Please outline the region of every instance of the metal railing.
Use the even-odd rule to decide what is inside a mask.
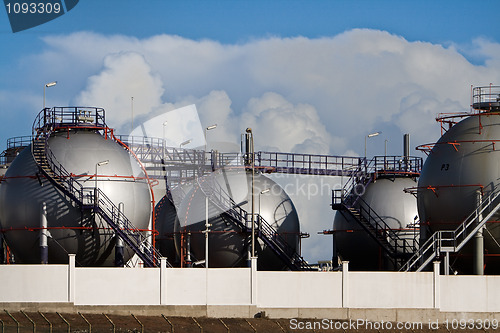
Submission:
[[[7,142],[7,150],[16,148],[20,148],[27,147],[31,144],[32,140],[32,136],[19,136],[17,137],[13,137],[8,139]]]
[[[255,153],[255,163],[256,167],[267,168],[272,168],[274,172],[298,174],[319,175],[336,175],[338,176],[345,175],[345,171],[362,164],[363,158],[356,157],[323,155],[311,154],[286,153],[276,152],[266,152],[260,151]]]
[[[52,130],[59,127],[64,128],[93,128],[102,129],[106,128],[105,119],[105,112],[103,108],[89,107],[55,107],[51,108],[45,108],[36,116],[32,129],[32,136],[35,137],[41,131],[48,130]]]
[[[500,105],[500,86],[496,86],[490,85],[491,86],[475,87],[472,90],[472,107],[479,110],[498,109]]]

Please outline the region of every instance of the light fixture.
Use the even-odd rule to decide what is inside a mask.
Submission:
[[[214,125],[211,125],[205,128],[204,134],[205,140],[205,152],[207,149],[207,131],[215,129],[217,126],[217,124],[212,124]]]
[[[98,183],[97,179],[98,177],[98,167],[100,167],[108,164],[109,162],[109,160],[106,160],[96,163],[95,172],[95,187],[97,191]]]
[[[44,84],[43,99],[43,107],[45,110],[45,104],[46,106],[45,99],[45,88],[52,87],[56,85],[57,83],[57,81],[54,81]]]
[[[188,144],[192,142],[192,139],[188,139],[190,140],[187,140],[181,143],[179,147],[181,148],[183,146]]]
[[[371,138],[379,135],[383,133],[380,131],[378,131],[367,135],[366,137],[365,135],[365,152],[364,156],[366,160],[367,152],[367,138]]]

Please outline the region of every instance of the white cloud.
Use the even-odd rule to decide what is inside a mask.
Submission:
[[[252,127],[254,133],[256,149],[262,149],[274,151],[305,152],[304,148],[310,148],[306,152],[320,154],[329,154],[330,136],[321,121],[314,107],[310,105],[303,104],[293,105],[282,96],[278,94],[269,92],[258,98],[251,98],[244,112],[241,116],[241,127]]]
[[[139,118],[143,115],[149,114],[155,106],[161,105],[161,96],[163,93],[162,82],[160,78],[152,73],[150,67],[146,62],[143,56],[137,53],[130,52],[107,55],[104,60],[104,68],[100,73],[89,78],[87,87],[76,99],[78,105],[87,105],[104,107],[107,111],[106,115],[107,121],[117,127],[121,127],[126,123],[131,123],[132,115]]]

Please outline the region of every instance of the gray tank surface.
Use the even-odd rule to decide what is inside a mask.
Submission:
[[[39,170],[28,147],[17,156],[8,169],[0,190],[0,221],[2,229],[7,229],[4,235],[7,242],[14,254],[17,262],[26,263],[40,263],[39,239],[40,209],[43,201],[47,206],[48,227],[51,235],[48,242],[49,250],[49,263],[67,263],[68,252],[76,254],[76,263],[82,266],[113,266],[115,238],[113,232],[100,216],[89,213],[82,213],[72,200],[39,174]],[[98,187],[117,205],[122,202],[124,206],[125,215],[138,229],[147,229],[151,215],[151,198],[149,186],[139,166],[122,146],[94,131],[84,130],[71,130],[54,134],[48,141],[50,149],[59,163],[76,177],[78,181],[86,187]],[[133,255],[132,251],[125,248],[125,261]],[[110,162],[97,168],[98,177],[94,176],[96,172],[96,164],[103,161]]]
[[[212,226],[209,239],[209,267],[236,267],[247,266],[248,251],[250,251],[251,238],[249,233],[243,232],[242,227],[220,208],[221,207],[209,198],[209,222]],[[300,227],[297,213],[291,199],[277,183],[260,173],[256,173],[254,182],[255,186],[255,213],[261,215],[288,243],[294,250],[298,251],[300,232]],[[181,254],[182,244],[186,245],[181,239],[180,232],[190,233],[191,252],[193,261],[205,259],[205,236],[202,232],[205,228],[205,218],[206,196],[199,184],[195,184],[191,190],[187,193],[178,209],[179,224],[175,224],[177,254]],[[215,182],[229,194],[236,204],[247,212],[251,213],[251,172],[229,170],[218,170],[214,177]],[[258,259],[258,269],[263,270],[283,270],[287,267],[266,245],[256,238],[256,252]],[[259,194],[263,191],[269,189],[267,193]]]
[[[430,226],[422,236],[426,238],[437,230],[454,230],[475,209],[478,198],[478,191],[482,191],[484,197],[490,194],[493,188],[498,186],[500,179],[500,153],[497,142],[500,138],[500,115],[496,113],[481,113],[464,119],[450,128],[433,147],[425,162],[419,182],[418,201],[418,208],[421,221]],[[500,226],[498,222],[488,222],[484,234],[486,272],[498,274],[500,270],[500,262],[497,258],[500,253]],[[453,268],[460,272],[469,273],[472,269],[472,255],[470,242],[458,256],[454,256],[451,260]],[[498,221],[500,216],[496,214],[492,221]]]
[[[180,259],[176,251],[174,235],[175,237],[175,230],[180,228],[176,227],[179,222],[176,209],[172,201],[166,196],[164,196],[157,205],[155,209],[156,219],[155,217],[156,225],[156,229],[158,232],[156,239],[156,246],[158,250],[173,266],[180,266]]]
[[[361,197],[401,238],[405,238],[413,242],[419,230],[414,228],[414,224],[418,220],[417,213],[417,203],[413,194],[405,193],[404,189],[416,186],[416,181],[409,177],[387,177],[378,179],[367,186],[365,192]],[[377,242],[361,227],[357,221],[350,217],[346,218],[338,211],[335,216],[333,227],[334,231],[334,243],[342,260],[348,260],[350,270],[385,270],[394,268]]]

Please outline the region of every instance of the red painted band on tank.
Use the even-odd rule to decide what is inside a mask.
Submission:
[[[458,152],[458,148],[457,147],[461,145],[463,143],[491,143],[493,147],[493,151],[495,151],[495,144],[496,142],[500,142],[500,140],[495,140],[491,139],[489,140],[458,140],[443,142],[432,143],[420,145],[416,147],[416,151],[417,150],[424,152],[428,157],[436,145],[451,145],[456,149],[454,150]]]
[[[94,179],[95,177],[104,178],[119,178],[123,179],[142,180],[148,180],[148,178],[144,177],[134,177],[133,175],[129,176],[119,176],[115,174],[116,175],[88,175],[82,174],[84,175],[78,175],[72,174],[69,176],[60,176],[57,178],[83,178]],[[25,175],[27,176],[4,176],[1,178],[6,179],[18,179],[22,178],[37,179],[37,175],[31,176]],[[46,176],[40,175],[44,177]]]
[[[420,186],[418,186],[404,189],[404,192],[416,195],[418,191],[427,190],[431,190],[436,196],[437,197],[439,196],[437,192],[440,188],[451,188],[472,187],[477,187],[481,189],[481,193],[483,194],[484,185],[478,184],[468,184],[456,185],[450,184],[452,185],[436,185],[432,186],[432,185],[418,187]]]
[[[69,227],[62,226],[58,227],[49,227],[45,228],[39,227],[28,227],[8,228],[0,229],[0,233],[5,233],[11,231],[28,231],[51,230],[108,230],[112,231],[113,229],[112,228],[96,227]],[[151,232],[157,235],[159,234],[158,231],[154,230],[146,229],[132,229],[122,228],[121,230],[145,232]]]

